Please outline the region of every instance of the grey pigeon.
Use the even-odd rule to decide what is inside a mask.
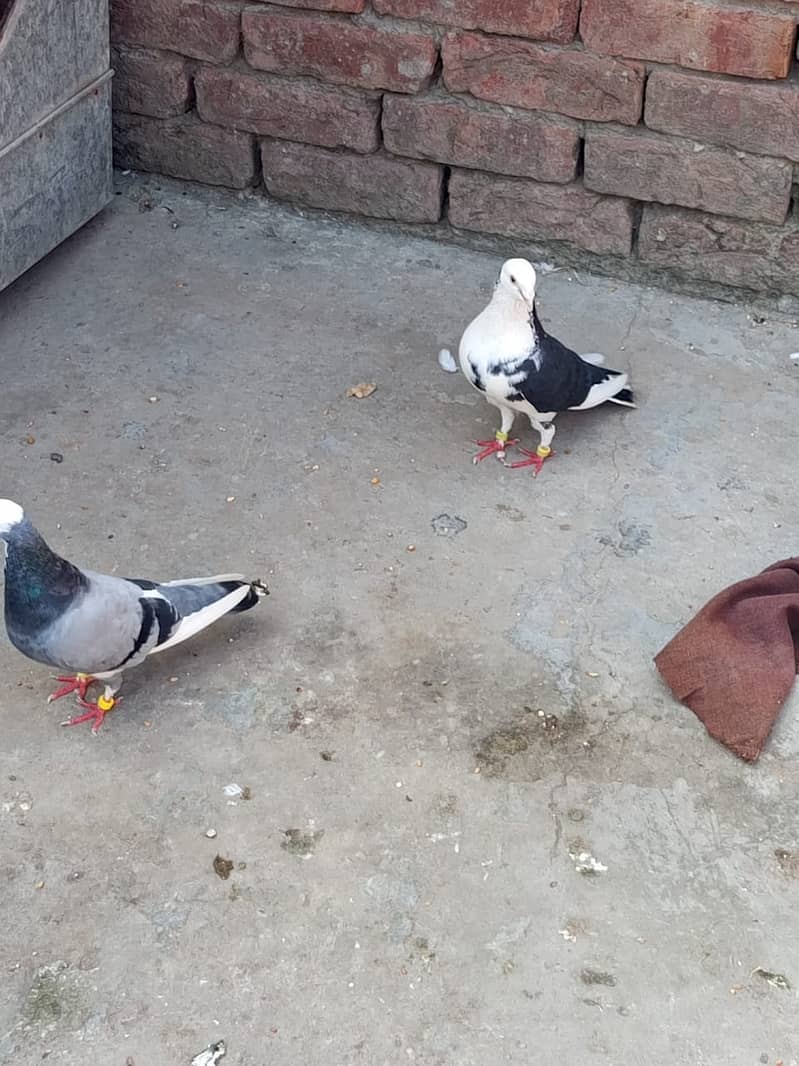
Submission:
[[[15,502],[0,499],[0,540],[5,541],[5,623],[11,643],[28,658],[66,672],[57,679],[65,684],[50,696],[48,702],[75,692],[86,712],[61,724],[72,725],[91,720],[96,734],[106,713],[116,704],[122,671],[140,664],[147,656],[170,648],[204,629],[226,614],[242,612],[254,606],[268,590],[258,581],[249,581],[237,574],[160,583],[138,579],[127,579],[81,570],[54,553]],[[105,691],[94,704],[85,700],[88,687],[95,681],[105,682]]]
[[[541,438],[536,452],[519,449],[529,458],[509,465],[515,467],[534,466],[536,475],[551,452],[551,443],[555,433],[553,421],[557,413],[566,410],[586,410],[608,401],[627,407],[636,407],[626,373],[603,367],[604,357],[597,354],[580,356],[545,331],[536,309],[536,273],[531,263],[523,259],[510,259],[503,264],[490,302],[465,330],[459,346],[460,366],[465,376],[501,414],[501,426],[493,440],[476,442],[484,449],[473,457],[476,463],[494,453],[504,462],[506,448],[519,442],[507,439],[517,414],[525,414]]]

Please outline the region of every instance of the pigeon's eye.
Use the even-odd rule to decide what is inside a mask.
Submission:
[[[512,284],[516,284],[516,280],[514,276],[512,276],[510,277],[510,281]]]

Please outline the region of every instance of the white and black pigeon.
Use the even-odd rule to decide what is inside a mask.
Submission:
[[[460,367],[467,379],[501,414],[501,426],[492,441],[477,441],[483,449],[473,457],[475,463],[494,453],[504,462],[506,448],[519,442],[509,440],[509,434],[517,414],[525,414],[541,438],[536,452],[520,449],[529,458],[509,465],[513,467],[534,466],[536,475],[551,452],[551,443],[555,433],[553,420],[559,411],[591,409],[607,401],[635,408],[633,393],[627,385],[628,374],[602,367],[602,355],[580,356],[545,331],[536,310],[536,272],[528,260],[514,258],[503,264],[490,302],[465,330],[459,346]]]
[[[232,575],[158,583],[147,580],[127,579],[81,570],[52,551],[16,502],[0,499],[0,539],[5,542],[5,623],[11,643],[28,658],[66,672],[57,678],[64,685],[50,696],[48,702],[75,692],[86,712],[61,724],[72,725],[91,720],[96,734],[106,713],[116,704],[123,671],[141,663],[147,656],[171,648],[204,629],[226,614],[241,612],[253,607],[268,590],[259,582]],[[87,688],[95,681],[105,682],[105,691],[94,704],[86,701]]]

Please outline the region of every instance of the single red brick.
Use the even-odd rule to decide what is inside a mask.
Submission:
[[[243,188],[253,183],[255,176],[255,159],[252,136],[202,123],[194,115],[163,119],[117,113],[114,117],[114,147],[116,164],[121,167],[164,174],[176,178],[232,188]]]
[[[799,229],[795,220],[779,227],[727,218],[676,208],[645,205],[639,235],[639,255],[642,261],[694,279],[705,280],[762,291],[799,293]]]
[[[432,36],[415,33],[400,33],[371,26],[359,25],[336,17],[305,15],[251,7],[244,9],[242,18],[246,59],[252,67],[276,73],[315,76],[334,83],[343,83],[369,89],[387,89],[403,92],[416,92],[430,83],[437,58],[437,46]]]
[[[581,36],[587,48],[599,52],[679,65],[690,68],[756,78],[772,79],[785,77],[790,69],[796,32],[796,21],[794,16],[751,7],[735,7],[697,0],[584,0],[580,24]]]
[[[406,222],[436,222],[440,219],[443,193],[443,168],[426,163],[401,160],[383,155],[363,156],[286,142],[266,140],[262,145],[264,181],[268,192],[275,197],[298,202],[321,209],[343,211]]]
[[[725,79],[671,70],[655,70],[647,81],[645,119],[649,128],[752,152],[780,156],[799,161],[799,84],[793,80],[778,84]]]
[[[183,113],[188,109],[190,100],[190,82],[186,60],[178,55],[121,46],[112,50],[113,80],[113,106],[115,110],[158,117],[169,117]]]
[[[681,205],[719,214],[779,223],[785,220],[790,202],[792,166],[786,161],[710,147],[646,132],[599,129],[588,130],[586,138],[584,180],[587,187],[599,192],[628,196],[639,200]]]
[[[472,34],[450,33],[444,39],[442,52],[444,80],[449,90],[468,93],[492,102],[532,109],[552,111],[583,119],[618,122],[635,125],[641,117],[645,68],[641,64],[595,55],[587,51],[546,48],[521,40]]]
[[[468,29],[481,29],[489,32],[513,35],[567,44],[576,34],[579,10],[579,0],[456,0],[374,0],[374,9],[380,13]]]
[[[553,182],[568,182],[575,177],[580,138],[576,125],[525,112],[509,112],[496,108],[476,107],[448,99],[385,95],[382,124],[385,144],[388,150],[401,155],[429,159],[446,164],[481,169]]]
[[[238,6],[218,0],[111,0],[111,38],[116,43],[168,50],[214,63],[227,63],[238,53],[240,33],[240,10]]]
[[[600,254],[628,255],[631,249],[634,217],[632,203],[628,200],[600,196],[585,189],[581,183],[566,185],[541,184],[521,179],[496,177],[485,173],[453,169],[449,187],[449,219],[453,226],[474,231],[523,239],[563,240]]]
[[[324,11],[330,11],[355,14],[363,12],[367,0],[257,0],[257,2],[269,2],[288,7]]]
[[[266,135],[331,147],[346,147],[363,153],[374,152],[379,146],[380,98],[376,95],[367,95],[351,89],[323,85],[318,82],[251,74],[236,70],[207,67],[198,72],[195,79],[198,112],[205,121]]]

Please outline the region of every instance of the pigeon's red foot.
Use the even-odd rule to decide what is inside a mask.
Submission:
[[[89,721],[93,721],[92,734],[97,734],[107,713],[120,702],[122,697],[108,697],[101,695],[95,703],[88,702],[81,698],[79,702],[86,709],[86,713],[74,717],[61,723],[64,726],[73,726]]]
[[[506,449],[518,443],[518,440],[508,440],[506,435],[498,432],[493,440],[479,440],[475,442],[483,449],[472,458],[475,465],[492,454],[496,454],[499,459],[504,460]]]
[[[73,676],[60,676],[55,679],[66,684],[48,697],[48,704],[74,692],[76,692],[80,701],[84,701],[89,687],[95,679],[90,675],[79,673]]]
[[[550,448],[539,447],[535,452],[522,448],[518,449],[529,458],[508,464],[512,469],[532,466],[535,468],[534,476],[537,476],[546,460],[553,454]]]

